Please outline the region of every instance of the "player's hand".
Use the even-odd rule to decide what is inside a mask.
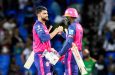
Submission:
[[[58,58],[60,58],[62,57],[58,54],[57,53]]]
[[[63,27],[61,26],[60,25],[57,29],[59,33],[62,32],[63,32]]]
[[[72,43],[71,51],[72,49],[73,51],[76,46],[75,43]]]
[[[55,54],[59,53],[53,48],[51,48],[51,52],[54,52]]]
[[[51,51],[55,53],[58,57],[59,59],[61,57],[58,53],[54,48],[51,48]]]

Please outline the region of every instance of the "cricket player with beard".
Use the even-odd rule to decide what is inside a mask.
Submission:
[[[75,43],[75,44],[78,48],[80,54],[82,57],[82,44],[83,30],[82,26],[80,24],[76,19],[80,18],[79,17],[77,10],[73,8],[68,8],[65,12],[64,16],[66,17],[66,22],[69,22],[68,31],[66,35],[66,40],[61,50],[60,52],[59,50],[59,54],[60,56],[59,57],[64,55],[65,53],[65,71],[66,75],[78,75],[78,67],[74,57],[70,48],[72,47],[72,42]]]
[[[54,50],[51,49],[50,40],[51,39],[57,34],[58,34],[58,33],[63,31],[63,27],[61,26],[60,26],[57,28],[51,33],[50,34],[47,28],[45,23],[48,19],[48,15],[47,8],[43,7],[44,6],[40,6],[36,8],[36,13],[37,19],[33,27],[33,44],[34,58],[34,62],[36,67],[38,71],[38,75],[52,75],[51,71],[50,70],[51,66],[47,59],[46,58],[42,56],[42,53],[46,50],[50,51],[49,52]]]

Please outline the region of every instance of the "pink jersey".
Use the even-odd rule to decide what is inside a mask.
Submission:
[[[41,43],[41,41],[38,34],[37,33],[34,28],[33,26],[33,49],[35,53],[38,52],[42,52],[46,49],[50,51],[51,45],[50,44],[50,40],[47,41],[43,43],[42,41]],[[42,25],[44,30],[46,34],[49,34],[49,32],[45,25]]]
[[[77,46],[79,51],[83,50],[82,49],[82,40],[83,34],[83,30],[82,26],[78,23],[76,25],[76,33],[74,37],[74,42]]]

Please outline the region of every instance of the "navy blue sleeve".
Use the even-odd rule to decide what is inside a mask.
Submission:
[[[75,26],[71,25],[70,25],[68,29],[68,32],[66,40],[63,46],[63,47],[59,53],[60,56],[64,55],[68,50],[70,47],[71,49],[72,43],[74,41],[73,37],[74,39],[75,31]]]
[[[50,40],[50,36],[51,35],[47,34],[46,33],[41,25],[35,25],[35,30],[37,33],[39,37],[42,42],[45,42]]]

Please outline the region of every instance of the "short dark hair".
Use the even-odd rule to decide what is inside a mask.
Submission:
[[[36,6],[35,14],[37,14],[41,12],[43,10],[47,10],[47,8],[43,6],[38,6],[37,8]]]

